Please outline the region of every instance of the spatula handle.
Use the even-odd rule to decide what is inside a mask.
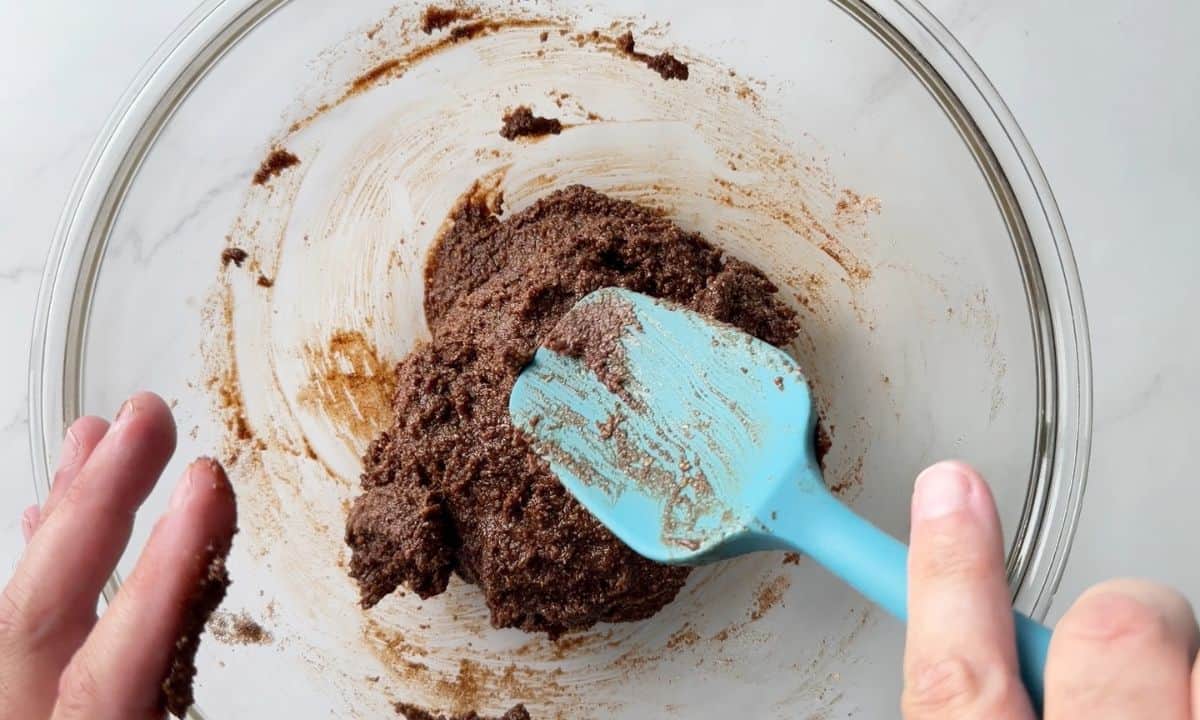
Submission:
[[[804,529],[798,537],[790,538],[788,529],[775,525],[772,532],[807,554],[870,599],[901,620],[907,620],[907,546],[859,516],[830,494],[827,499],[815,500],[820,507],[807,506],[816,512],[805,512]],[[1051,633],[1049,629],[1014,610],[1016,642],[1022,679],[1037,711],[1042,708],[1044,667]],[[804,503],[813,503],[815,499],[810,497]]]

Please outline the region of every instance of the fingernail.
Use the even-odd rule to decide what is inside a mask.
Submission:
[[[78,455],[80,447],[80,442],[72,427],[68,427],[64,437],[64,441],[60,451],[58,466],[60,470],[70,466],[74,463]]]
[[[131,398],[122,404],[113,422],[114,425],[120,425],[127,421],[136,413],[136,406],[133,399]]]
[[[970,493],[970,478],[952,465],[940,464],[927,469],[917,478],[914,490],[913,509],[914,519],[935,519],[963,510],[968,504]]]
[[[169,502],[168,509],[172,511],[179,509],[187,503],[193,493],[195,484],[194,477],[194,471],[195,463],[189,467],[180,480],[173,492]]]

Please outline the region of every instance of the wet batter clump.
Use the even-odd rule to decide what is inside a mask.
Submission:
[[[223,267],[227,267],[231,263],[240,268],[249,255],[244,249],[236,247],[230,247],[223,249],[221,255],[221,262]]]
[[[425,312],[432,338],[414,349],[397,367],[393,425],[373,442],[364,459],[363,494],[352,504],[345,537],[352,550],[351,575],[359,582],[363,606],[368,608],[402,585],[424,598],[443,592],[452,572],[482,589],[495,626],[546,632],[552,636],[600,622],[649,618],[674,598],[690,570],[656,564],[632,552],[571,497],[508,419],[507,400],[517,376],[564,313],[581,297],[601,287],[617,286],[680,303],[779,346],[792,340],[798,331],[795,313],[776,296],[777,288],[757,268],[722,253],[697,234],[686,232],[653,210],[605,196],[583,186],[571,186],[502,221],[482,202],[464,201],[431,254],[426,272]]]
[[[604,298],[576,308],[564,317],[542,341],[543,346],[562,355],[580,359],[610,391],[627,399],[624,389],[629,375],[627,361],[621,339],[629,331],[643,331],[633,309],[628,303],[612,298]]]
[[[475,10],[458,7],[440,7],[432,5],[425,8],[421,18],[421,29],[427,35],[444,28],[458,21],[472,18],[477,14]]]
[[[650,55],[637,50],[632,33],[627,31],[616,38],[615,42],[619,50],[629,57],[639,61],[656,72],[665,80],[675,79],[680,80],[687,80],[689,76],[689,69],[688,65],[669,53],[664,52],[657,55]]]
[[[534,115],[531,109],[526,106],[519,106],[504,115],[500,135],[508,140],[514,140],[519,137],[539,137],[551,134],[560,134],[563,128],[562,123],[558,119],[538,116]]]
[[[253,184],[258,185],[263,185],[287,169],[300,163],[300,159],[294,154],[284,148],[275,148],[261,164],[253,178]]]

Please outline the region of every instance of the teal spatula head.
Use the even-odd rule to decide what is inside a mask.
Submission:
[[[533,440],[535,449],[579,501],[638,553],[660,562],[694,564],[751,551],[785,546],[770,531],[771,522],[801,509],[778,491],[783,482],[796,491],[826,494],[810,442],[815,423],[809,387],[797,364],[786,354],[732,327],[631,291],[609,288],[587,295],[563,319],[546,347],[541,347],[516,383],[509,400],[512,418]]]
[[[665,563],[697,564],[759,550],[789,549],[802,551],[900,619],[907,618],[907,547],[848,509],[826,490],[813,450],[814,415],[809,387],[797,364],[785,353],[732,327],[684,309],[629,291],[608,287],[584,297],[565,316],[516,381],[508,404],[512,418],[567,489],[620,539],[643,556]],[[1050,635],[1048,629],[1016,613],[1017,642],[1023,678],[1036,707],[1040,707],[1044,663]]]

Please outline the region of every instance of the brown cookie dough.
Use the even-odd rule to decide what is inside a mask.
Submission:
[[[170,713],[182,719],[194,702],[193,684],[196,674],[195,658],[198,650],[201,636],[210,617],[224,599],[230,580],[225,564],[228,548],[223,552],[213,550],[202,577],[187,603],[181,634],[175,645],[167,675],[161,685],[160,704]]]
[[[300,159],[294,154],[284,148],[275,148],[261,164],[253,178],[253,184],[258,185],[263,185],[287,169],[300,163]]]
[[[473,18],[478,13],[473,9],[458,7],[442,7],[431,5],[423,10],[421,21],[421,29],[427,35],[444,28],[458,21]]]
[[[632,33],[628,31],[617,37],[615,41],[619,50],[629,57],[637,60],[656,72],[665,80],[675,79],[680,80],[687,80],[689,76],[689,66],[670,53],[664,52],[653,56],[636,50],[636,46]]]
[[[581,359],[586,367],[613,393],[621,397],[629,375],[627,361],[621,339],[627,329],[641,331],[641,326],[631,305],[607,298],[576,309],[555,325],[541,343],[546,348],[566,356]]]
[[[791,341],[798,331],[795,313],[776,296],[776,287],[755,267],[723,254],[697,234],[685,232],[657,212],[576,185],[557,192],[503,221],[478,202],[465,202],[431,253],[426,273],[425,312],[432,338],[414,349],[397,367],[393,425],[373,443],[364,459],[363,490],[348,516],[346,538],[352,550],[351,575],[359,581],[364,607],[369,607],[403,584],[424,598],[444,591],[451,570],[482,589],[495,626],[547,632],[552,636],[600,622],[649,618],[675,597],[690,570],[654,564],[628,549],[571,497],[510,422],[506,403],[516,377],[563,314],[582,296],[601,287],[619,286],[686,305],[778,345]]]
[[[558,119],[536,116],[528,106],[520,106],[503,115],[503,124],[499,134],[507,140],[514,140],[519,137],[539,137],[551,134],[560,134],[563,128],[562,124]]]
[[[227,266],[232,262],[236,267],[241,268],[246,259],[250,256],[244,249],[237,247],[228,247],[222,250],[221,257],[222,267]]]

